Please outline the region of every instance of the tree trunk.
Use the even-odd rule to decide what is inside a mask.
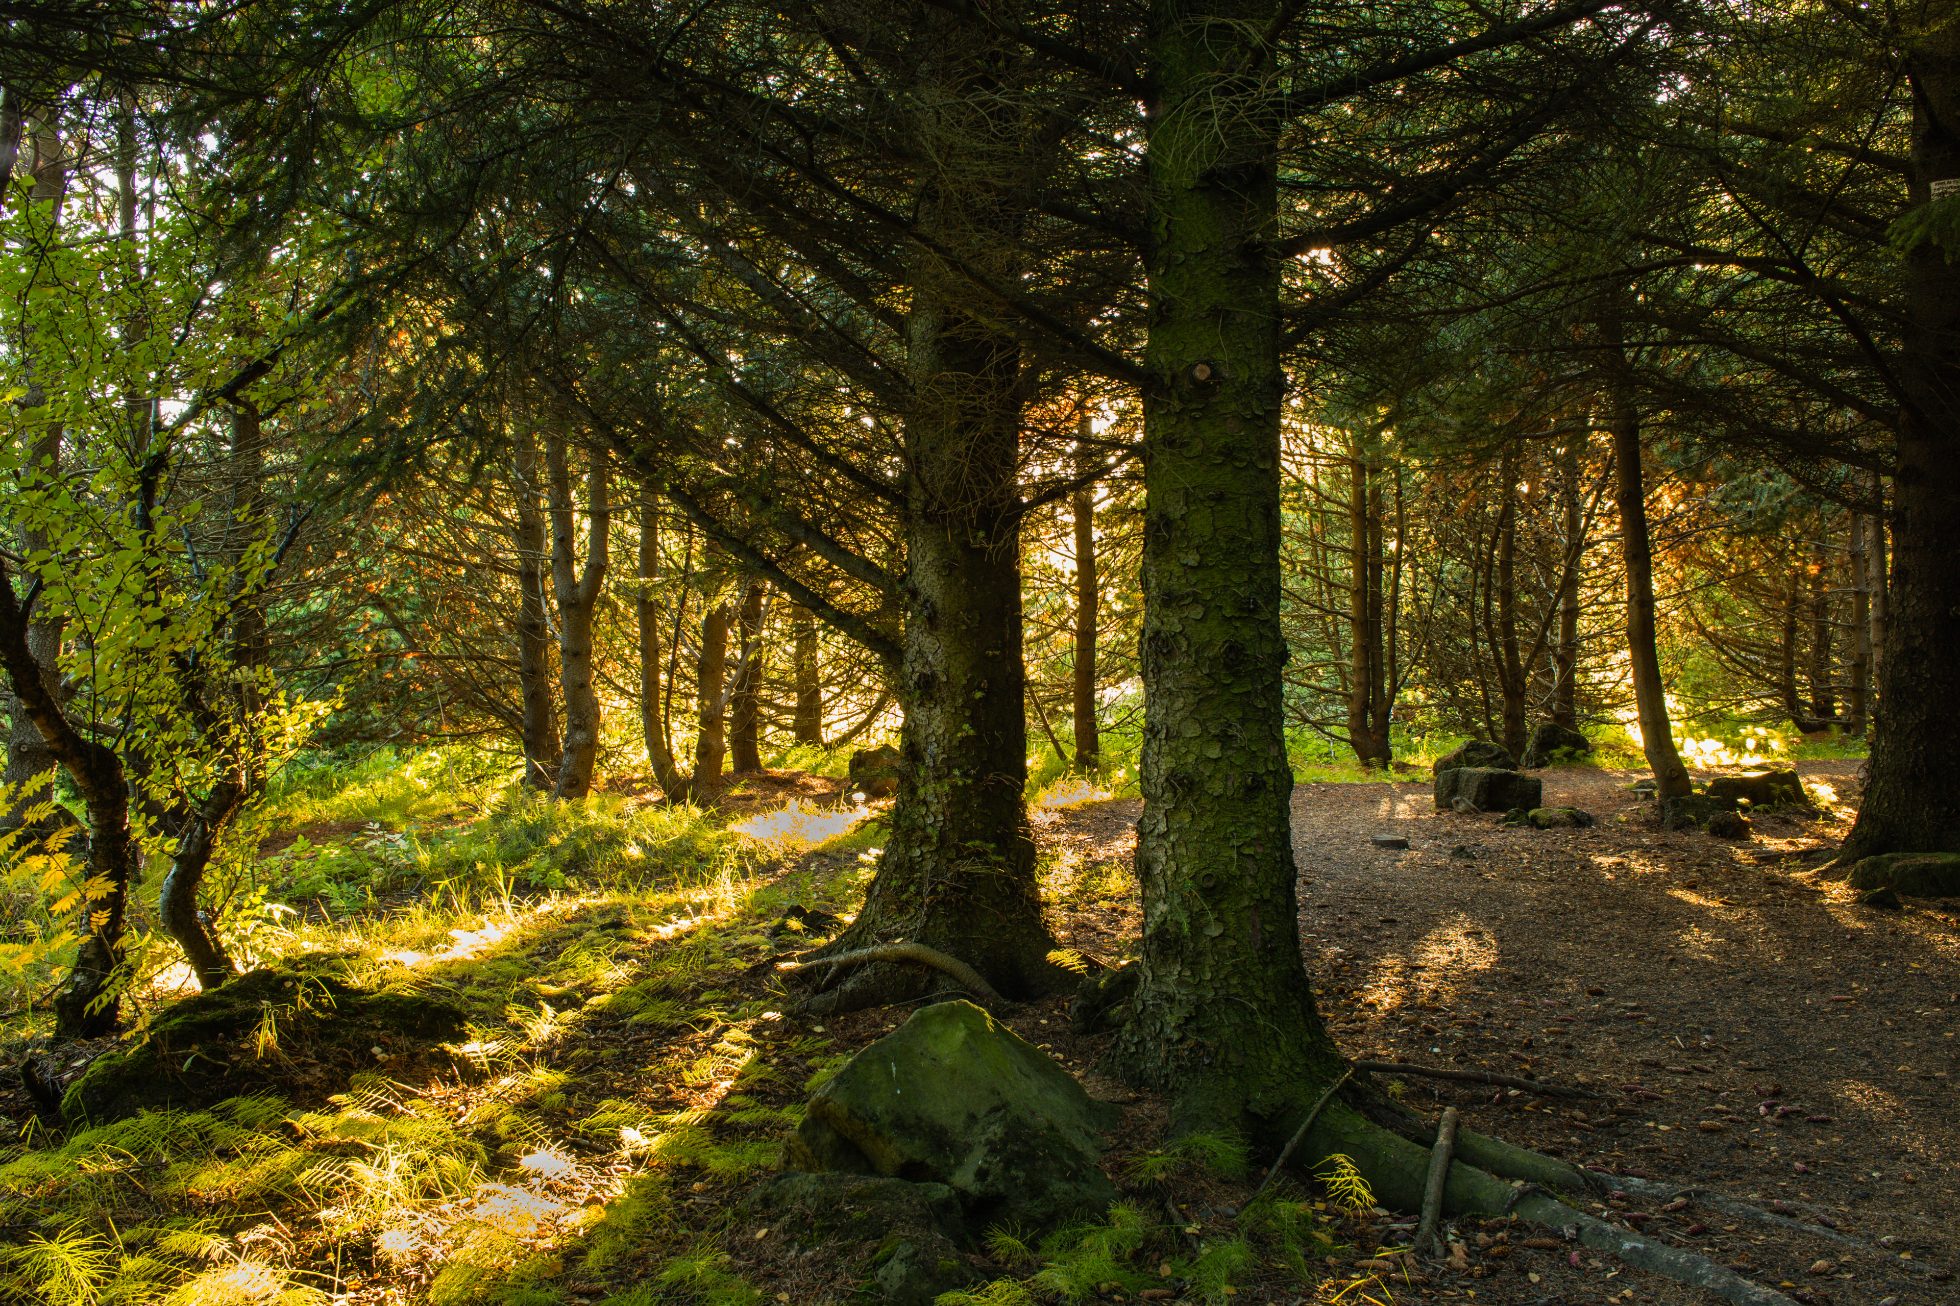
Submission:
[[[659,573],[659,528],[653,500],[650,495],[642,500],[639,517],[639,539],[635,611],[639,666],[639,704],[644,745],[655,781],[669,800],[685,800],[687,781],[681,776],[672,749],[662,695],[661,645],[658,607],[653,596]]]
[[[1561,458],[1561,492],[1565,551],[1570,563],[1563,571],[1558,597],[1559,607],[1557,640],[1554,651],[1554,681],[1551,719],[1554,724],[1575,731],[1578,727],[1576,683],[1579,658],[1580,593],[1580,558],[1583,553],[1584,519],[1582,513],[1580,477],[1580,451],[1583,435],[1574,435],[1566,441]]]
[[[1095,530],[1095,485],[1078,487],[1071,498],[1076,594],[1073,651],[1072,697],[1075,771],[1094,773],[1100,764],[1100,744],[1097,712],[1098,696],[1099,573]],[[1078,433],[1085,438],[1089,433],[1089,416],[1084,412]],[[1078,462],[1086,466],[1091,458],[1086,446],[1082,445]]]
[[[1841,862],[1885,852],[1960,851],[1960,751],[1953,747],[1950,715],[1960,677],[1960,268],[1942,241],[1922,238],[1906,254],[1908,319],[1899,368],[1906,389],[1895,464],[1892,572],[1867,785],[1856,823],[1840,853]],[[1960,24],[1950,20],[1930,26],[1908,52],[1908,75],[1915,90],[1911,198],[1919,206],[1960,184]]]
[[[33,222],[30,228],[37,243],[50,248],[58,236],[69,162],[53,122],[30,119],[21,130],[31,147],[29,204]],[[23,799],[21,807],[0,813],[0,831],[19,828],[21,808],[35,804],[57,765],[56,757],[17,698],[9,694],[5,699],[10,721],[5,769],[0,781]],[[32,437],[31,465],[39,470],[31,474],[52,481],[60,475],[64,426],[59,420],[33,421],[33,415],[48,404],[45,388],[37,376],[35,343],[30,325],[28,339],[22,342],[22,370],[27,380],[26,393],[17,401],[16,420],[29,427],[39,425]],[[32,621],[27,636],[29,651],[42,670],[50,694],[62,699],[60,659],[65,623],[58,613]],[[21,557],[31,557],[50,548],[45,531],[29,527],[20,537]],[[40,254],[29,250],[21,256],[42,267]]]
[[[1113,1055],[1132,1079],[1168,1090],[1174,1130],[1235,1130],[1260,1145],[1282,1137],[1306,1106],[1337,1080],[1342,1062],[1315,1008],[1299,948],[1281,676],[1287,653],[1281,624],[1279,430],[1284,384],[1278,337],[1279,262],[1274,255],[1278,119],[1264,97],[1272,3],[1153,6],[1148,43],[1157,85],[1148,125],[1149,296],[1153,315],[1146,349],[1142,670],[1146,700],[1137,866],[1144,902],[1139,984]]]
[[[1831,619],[1829,559],[1827,549],[1821,548],[1810,575],[1811,589],[1809,599],[1810,637],[1807,676],[1810,693],[1810,713],[1816,730],[1827,730],[1837,713],[1833,682],[1833,624]]]
[[[1873,477],[1874,497],[1874,513],[1869,519],[1869,540],[1867,554],[1867,587],[1870,599],[1871,695],[1876,698],[1888,623],[1890,578],[1888,565],[1887,514],[1883,479],[1875,473]],[[1878,704],[1870,701],[1866,724],[1869,729]]]
[[[1803,586],[1802,566],[1792,568],[1782,607],[1778,649],[1778,690],[1780,703],[1785,714],[1798,731],[1809,729],[1798,687],[1797,665]]]
[[[710,801],[720,790],[726,753],[726,674],[731,615],[728,604],[717,601],[706,610],[701,624],[697,654],[697,731],[693,771],[685,787],[688,799],[698,801]]]
[[[1360,437],[1350,432],[1348,458],[1349,614],[1351,635],[1347,722],[1349,739],[1358,761],[1367,768],[1386,767],[1391,761],[1389,709],[1386,699],[1384,613],[1381,505],[1378,481],[1365,456]]]
[[[1657,782],[1656,802],[1690,794],[1691,781],[1672,738],[1657,647],[1656,610],[1644,484],[1639,416],[1622,383],[1615,380],[1610,421],[1615,467],[1615,494],[1626,573],[1627,612],[1626,633],[1643,751]]]
[[[738,609],[739,657],[730,696],[729,739],[732,769],[738,773],[756,773],[763,769],[760,751],[760,697],[762,678],[764,607],[767,586],[759,577],[750,577],[744,584]]]
[[[1498,623],[1496,646],[1501,702],[1501,742],[1514,758],[1522,758],[1527,744],[1527,696],[1529,683],[1519,641],[1516,593],[1517,471],[1515,446],[1507,446],[1499,467],[1501,502],[1498,527],[1495,583]]]
[[[1842,724],[1843,732],[1850,737],[1864,735],[1869,708],[1871,651],[1869,570],[1866,559],[1869,519],[1864,513],[1850,513],[1848,571],[1852,595],[1852,605],[1846,715]]]
[[[815,619],[808,609],[798,605],[792,609],[793,680],[794,699],[793,736],[796,744],[820,748],[824,745],[823,703],[818,632]]]
[[[520,721],[521,745],[525,761],[523,783],[534,791],[549,791],[555,783],[561,750],[552,674],[547,592],[549,560],[545,518],[541,508],[543,490],[535,437],[525,431],[517,436],[513,456],[513,486],[515,506],[513,541],[518,565],[519,603],[516,629],[521,710]]]
[[[580,799],[590,793],[600,740],[601,712],[594,681],[594,620],[608,562],[609,531],[608,466],[602,455],[593,454],[586,478],[587,546],[583,569],[578,568],[572,488],[565,442],[556,436],[547,437],[545,452],[552,540],[551,557],[553,590],[558,614],[560,681],[563,697],[564,739],[553,793],[560,799]]]

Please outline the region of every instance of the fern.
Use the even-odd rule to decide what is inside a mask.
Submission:
[[[1366,1180],[1350,1157],[1340,1152],[1324,1158],[1315,1175],[1325,1185],[1330,1199],[1340,1208],[1352,1213],[1366,1212],[1375,1205],[1374,1195]]]

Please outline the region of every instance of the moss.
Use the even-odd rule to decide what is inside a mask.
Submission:
[[[1851,867],[1847,881],[1851,888],[1861,890],[1889,888],[1900,894],[1918,897],[1960,897],[1960,853],[1896,853],[1863,858]]]

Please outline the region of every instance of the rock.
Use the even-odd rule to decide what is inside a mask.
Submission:
[[[1662,803],[1662,825],[1668,830],[1707,829],[1710,818],[1722,813],[1732,813],[1736,810],[1733,800],[1713,797],[1705,794],[1692,793],[1687,795],[1668,799]]]
[[[461,1035],[468,1019],[459,1007],[427,996],[361,990],[329,976],[287,969],[260,969],[238,977],[216,989],[174,1002],[154,1015],[133,1039],[97,1058],[63,1095],[60,1114],[68,1125],[111,1122],[153,1108],[197,1108],[279,1082],[287,1060],[300,1051],[310,1060],[371,1068],[375,1047],[390,1044],[428,1045]]]
[[[1651,776],[1637,781],[1629,787],[1634,794],[1652,797],[1658,793],[1658,782]]]
[[[1514,808],[1534,809],[1542,804],[1542,781],[1513,770],[1488,767],[1465,766],[1439,772],[1435,781],[1435,804],[1438,809],[1455,809],[1456,799],[1466,800],[1476,811],[1503,811]]]
[[[786,1151],[786,1169],[892,1176],[946,1184],[957,1194],[970,1226],[981,1228],[1009,1220],[1037,1227],[1101,1215],[1118,1194],[1099,1166],[1102,1133],[1119,1119],[1115,1108],[1094,1101],[1061,1066],[967,1001],[952,1001],[923,1008],[894,1032],[863,1049],[817,1091]]]
[[[1072,1027],[1079,1033],[1093,1033],[1113,1029],[1120,1024],[1125,1011],[1140,982],[1141,972],[1136,963],[1131,962],[1115,969],[1106,969],[1087,979],[1071,1002],[1069,1012]]]
[[[908,1306],[929,1306],[938,1295],[964,1286],[977,1277],[959,1247],[966,1237],[957,1196],[945,1184],[913,1182],[897,1178],[851,1174],[790,1172],[778,1175],[751,1195],[744,1204],[751,1214],[768,1221],[773,1234],[791,1239],[803,1250],[869,1246],[881,1300]]]
[[[854,790],[873,798],[891,796],[897,792],[903,764],[899,750],[889,744],[860,750],[852,754],[847,765],[848,780]]]
[[[1488,741],[1471,739],[1433,764],[1433,774],[1438,777],[1448,771],[1470,767],[1509,770],[1517,769],[1517,761],[1502,745]]]
[[[1584,810],[1568,807],[1542,807],[1529,810],[1526,819],[1531,826],[1540,830],[1589,828],[1595,824],[1595,818]]]
[[[1706,820],[1706,832],[1712,836],[1721,838],[1736,839],[1747,838],[1750,833],[1749,823],[1740,813],[1731,811],[1722,811],[1711,814]]]
[[[1387,834],[1376,834],[1371,837],[1371,844],[1376,848],[1392,850],[1403,850],[1409,847],[1409,840],[1403,836]]]
[[[1575,760],[1588,755],[1593,751],[1591,741],[1579,731],[1549,721],[1534,727],[1520,765],[1526,769],[1537,769],[1559,762]]]
[[[825,938],[836,932],[842,923],[841,918],[819,908],[811,908],[798,904],[790,906],[770,929],[772,935],[792,934],[804,938]]]
[[[1794,769],[1763,769],[1712,778],[1704,788],[1709,796],[1760,807],[1783,805],[1807,806],[1808,802],[1798,774]]]
[[[1850,870],[1847,881],[1851,888],[1862,890],[1888,888],[1900,895],[1919,897],[1960,897],[1960,853],[1894,853],[1860,859]]]
[[[1895,890],[1888,886],[1868,890],[1860,894],[1857,900],[1859,905],[1878,909],[1898,911],[1902,909],[1903,903]]]
[[[1479,809],[1466,798],[1454,797],[1451,801],[1450,806],[1451,810],[1459,814],[1468,815],[1474,815],[1479,814]]]
[[[1501,824],[1508,827],[1522,827],[1529,824],[1528,816],[1531,809],[1521,806],[1511,808],[1504,812]]]

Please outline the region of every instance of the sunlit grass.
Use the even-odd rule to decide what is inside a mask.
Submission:
[[[732,832],[756,843],[781,852],[800,852],[821,846],[848,833],[869,816],[870,812],[862,806],[826,809],[794,799],[782,808],[750,817],[729,826]]]

